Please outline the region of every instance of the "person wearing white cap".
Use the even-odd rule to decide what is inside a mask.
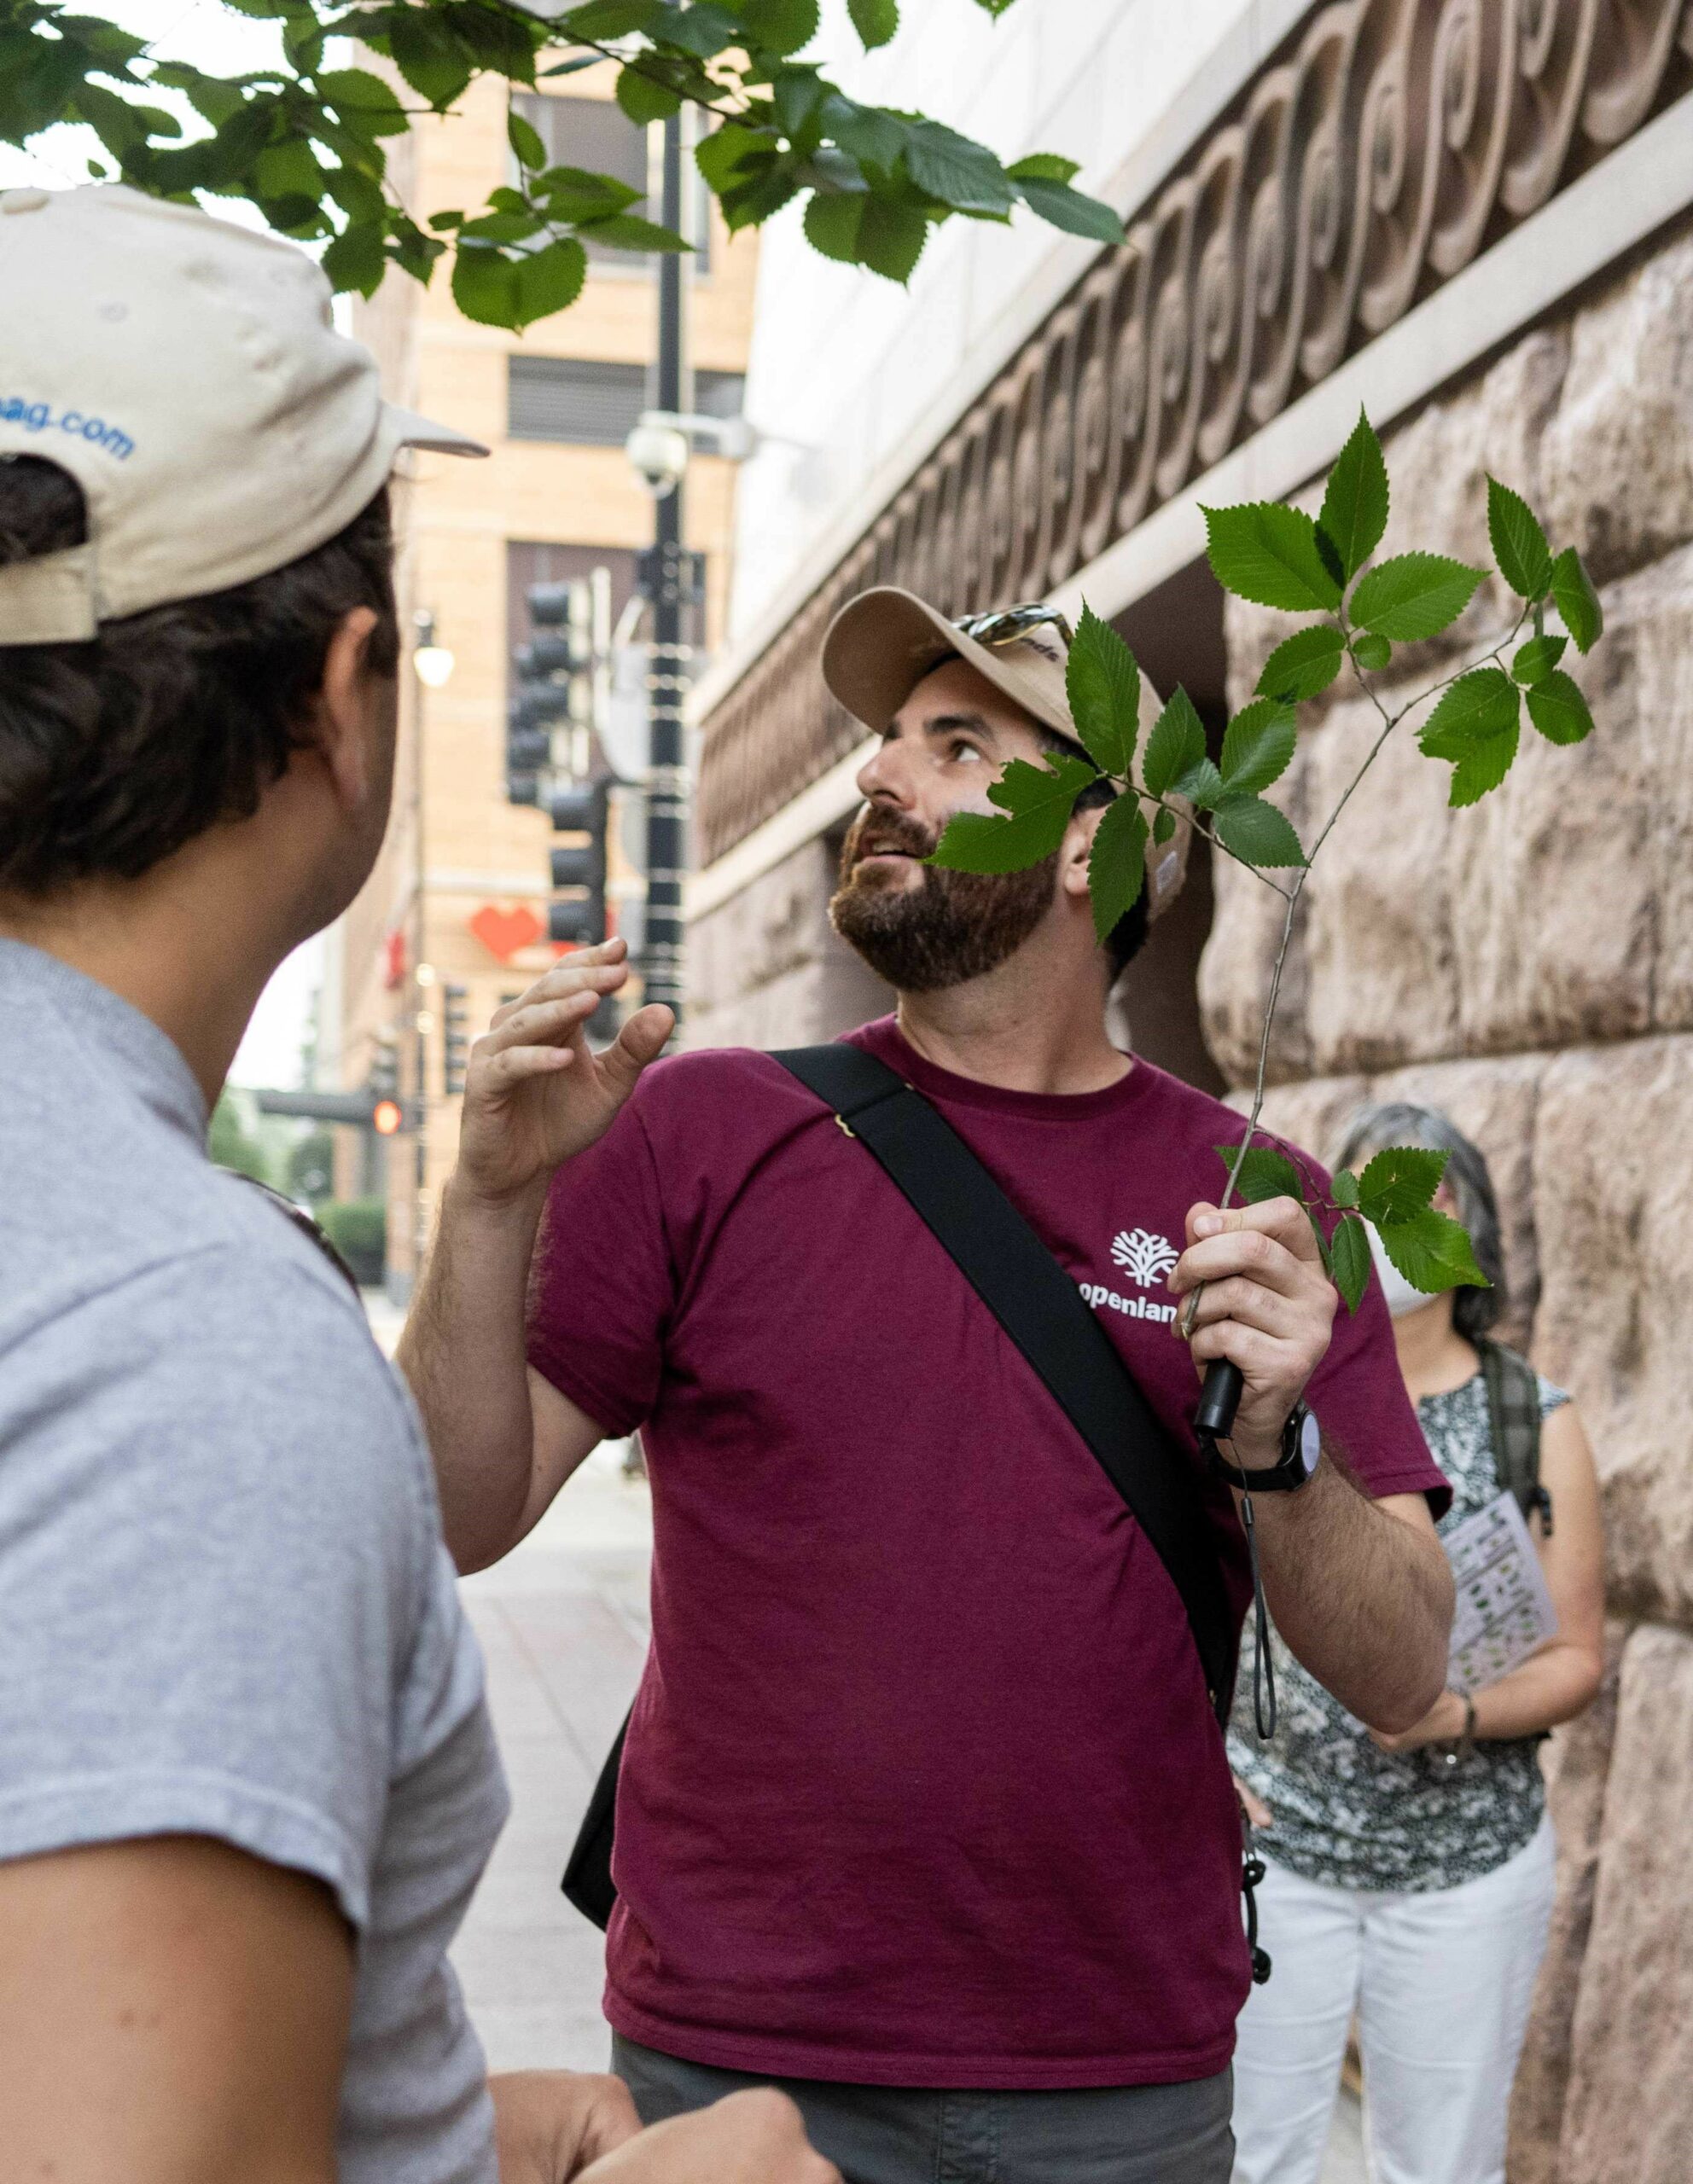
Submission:
[[[1196,1362],[1227,1355],[1246,1381],[1231,1449],[1251,1475],[1266,1592],[1289,1644],[1353,1711],[1389,1730],[1418,1719],[1443,1680],[1452,1588],[1428,1508],[1446,1492],[1410,1410],[1380,1294],[1339,1322],[1308,1222],[1289,1199],[1220,1215],[1219,1146],[1239,1141],[1239,1115],[1112,1043],[1109,990],[1181,884],[1186,839],[1172,838],[1140,900],[1100,945],[1086,872],[1108,784],[1086,789],[1053,855],[1025,871],[969,875],[926,862],[956,813],[984,812],[1003,768],[1079,746],[1066,692],[1068,625],[1038,602],[951,620],[912,594],[881,587],[846,606],[823,647],[826,686],[875,735],[831,911],[837,931],[894,990],[898,1013],[803,1056],[705,1049],[658,1060],[670,1014],[645,1008],[602,1054],[583,1039],[585,1014],[625,977],[621,942],[576,955],[503,1012],[471,1053],[459,1164],[399,1356],[431,1426],[449,1543],[467,1569],[506,1553],[602,1437],[642,1432],[655,1511],[652,1651],[617,1764],[611,1882],[607,1972],[614,2060],[648,2119],[685,2112],[736,2086],[776,2082],[797,2098],[817,2146],[859,2184],[1226,2184],[1234,2024],[1248,1985],[1241,1826],[1219,1728],[1250,1574],[1227,1483],[1196,1444]],[[1176,1339],[1178,1299],[1204,1283],[1192,1344]]]
[[[387,480],[402,446],[486,453],[463,435],[385,404],[371,356],[334,331],[323,276],[293,247],[119,188],[0,195],[0,2175],[155,2184],[560,2184],[579,2171],[639,2184],[710,2176],[759,2184],[829,2184],[788,2103],[727,2104],[684,2133],[644,2133],[615,2079],[537,2071],[490,2081],[445,1954],[508,1808],[474,1643],[457,1603],[418,1420],[338,1271],[267,1199],[207,1164],[206,1124],[259,993],[282,956],[352,900],[383,838],[393,767],[399,657]]]

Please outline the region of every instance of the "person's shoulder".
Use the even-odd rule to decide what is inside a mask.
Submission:
[[[702,1117],[719,1120],[770,1112],[770,1101],[790,1095],[801,1102],[812,1098],[773,1053],[743,1045],[690,1048],[654,1062],[643,1073],[630,1104],[654,1126],[667,1126],[676,1121],[695,1125]]]

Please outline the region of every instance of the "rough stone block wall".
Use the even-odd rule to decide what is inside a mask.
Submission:
[[[1603,595],[1608,630],[1591,660],[1568,661],[1591,700],[1597,733],[1578,750],[1554,750],[1532,734],[1505,786],[1469,812],[1446,808],[1447,768],[1425,760],[1402,729],[1347,813],[1310,880],[1271,1056],[1271,1125],[1321,1155],[1361,1098],[1408,1096],[1445,1107],[1488,1153],[1503,1200],[1513,1288],[1509,1330],[1580,1403],[1605,1490],[1613,1672],[1597,1706],[1547,1746],[1561,1870],[1559,1906],[1513,2110],[1510,2184],[1684,2184],[1693,2164],[1693,1898],[1684,1865],[1693,1792],[1693,1433],[1689,1432],[1690,1297],[1693,1297],[1693,1168],[1682,1148],[1693,1113],[1693,229],[1684,226],[1418,415],[1387,440],[1394,509],[1384,552],[1421,548],[1486,561],[1486,472],[1526,494],[1557,545],[1577,543]],[[1223,863],[1201,984],[1209,1043],[1232,1084],[1250,1082],[1282,905],[1250,876]],[[1307,707],[1298,758],[1276,793],[1308,841],[1382,724],[1374,707],[1341,683],[1324,712]],[[1397,653],[1389,705],[1496,640],[1510,611],[1490,584],[1446,637]],[[1230,703],[1241,705],[1289,619],[1230,601]]]

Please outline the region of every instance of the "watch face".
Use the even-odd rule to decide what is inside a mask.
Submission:
[[[1301,1420],[1298,1454],[1307,1479],[1314,1473],[1320,1458],[1321,1444],[1321,1430],[1314,1415],[1307,1410]]]

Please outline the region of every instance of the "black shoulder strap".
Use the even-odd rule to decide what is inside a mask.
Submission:
[[[775,1053],[773,1058],[831,1108],[843,1128],[872,1153],[957,1264],[1086,1443],[1158,1554],[1182,1598],[1201,1662],[1208,1695],[1220,1721],[1227,1717],[1232,1693],[1237,1631],[1196,1472],[1176,1449],[1073,1281],[974,1154],[932,1105],[889,1067],[855,1044],[840,1043]]]
[[[1541,1423],[1538,1379],[1532,1364],[1503,1345],[1485,1338],[1478,1344],[1489,1408],[1495,1462],[1500,1488],[1516,1497],[1526,1518],[1540,1507],[1544,1528],[1550,1531],[1548,1500],[1539,1484]]]

